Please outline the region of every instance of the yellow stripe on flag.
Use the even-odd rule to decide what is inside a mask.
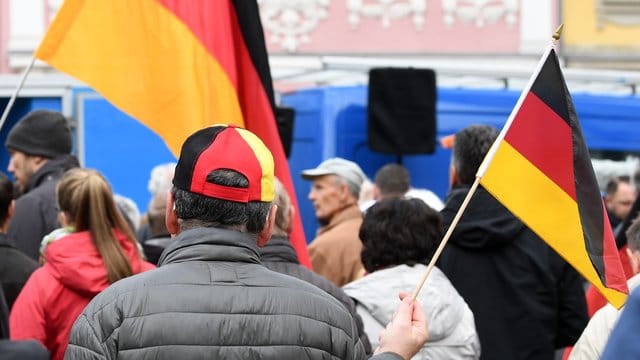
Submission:
[[[155,1],[110,0],[105,1],[66,0],[63,7],[73,11],[60,11],[65,15],[56,18],[35,55],[59,70],[72,74],[99,92],[113,104],[152,129],[164,139],[170,149],[177,157],[184,139],[197,130],[218,123],[234,124],[243,127],[244,122],[234,87],[224,70],[188,28],[172,13]]]
[[[626,294],[604,287],[599,278],[590,260],[585,246],[577,204],[572,198],[504,140],[500,145],[487,171],[481,179],[480,183],[495,197],[516,216],[520,219],[533,231],[544,240],[569,263],[602,292],[614,306],[619,307],[623,305],[626,299]]]

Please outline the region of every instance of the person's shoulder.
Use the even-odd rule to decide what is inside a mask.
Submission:
[[[265,285],[274,288],[278,288],[283,292],[292,292],[297,294],[301,299],[307,297],[310,299],[314,299],[329,303],[333,306],[338,303],[341,308],[344,307],[333,296],[323,289],[319,288],[316,284],[311,282],[304,278],[302,278],[310,274],[302,275],[306,272],[301,269],[300,273],[301,277],[297,277],[291,274],[280,273],[264,267],[264,272],[259,276],[268,277],[269,281]],[[307,278],[311,280],[312,276]]]
[[[348,302],[348,297],[344,291],[324,277],[298,264],[286,263],[287,267],[275,268],[269,268],[272,270],[287,275],[291,276],[310,284],[320,289],[336,298],[343,303]]]
[[[35,360],[42,359],[49,359],[49,353],[38,341],[34,340],[15,341],[3,339],[4,340],[0,340],[0,360],[25,359]]]
[[[19,271],[25,271],[32,272],[39,268],[39,264],[34,260],[13,246],[11,244],[7,246],[0,246],[0,269],[4,267],[10,267],[12,272]]]
[[[162,275],[153,273],[158,269],[154,269],[130,276],[115,282],[95,296],[87,306],[84,311],[87,315],[92,316],[110,306],[120,307],[119,303],[124,299],[139,298],[144,298],[154,282],[154,279],[161,279]]]
[[[51,202],[55,205],[55,195],[56,181],[47,181],[37,185],[37,186],[32,188],[27,192],[21,195],[16,201],[15,205],[17,209],[22,206],[26,206],[43,203],[44,202]]]

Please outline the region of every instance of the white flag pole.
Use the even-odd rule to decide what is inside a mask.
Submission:
[[[19,82],[9,101],[6,106],[0,119],[0,130],[8,117],[9,113],[13,106],[17,97],[23,86],[28,75],[32,68],[34,64],[36,59],[34,54],[31,59],[28,65],[23,72]]]

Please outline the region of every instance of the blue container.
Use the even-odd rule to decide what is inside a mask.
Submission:
[[[382,165],[398,161],[395,155],[376,153],[370,150],[367,144],[367,86],[353,86],[349,87],[328,87],[303,90],[283,95],[282,104],[294,108],[296,113],[291,154],[289,162],[295,186],[307,241],[313,240],[317,227],[313,208],[307,197],[311,184],[301,179],[300,172],[305,169],[314,167],[329,157],[341,157],[357,162],[371,179]],[[635,96],[608,96],[577,94],[572,97],[587,144],[591,150],[600,150],[618,152],[640,152],[640,99]],[[437,139],[452,134],[471,124],[488,124],[500,129],[505,123],[517,102],[520,91],[439,88],[437,96]],[[438,141],[436,151],[432,154],[402,156],[400,160],[411,174],[412,186],[431,190],[444,199],[449,188],[448,175],[451,154],[450,150],[441,148]]]

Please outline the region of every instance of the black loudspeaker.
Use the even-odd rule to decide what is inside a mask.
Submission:
[[[379,68],[370,70],[369,77],[368,102],[368,145],[374,151],[398,155],[409,154],[429,154],[435,152],[436,126],[436,76],[434,71],[429,69],[397,68]]]
[[[293,108],[285,107],[276,107],[275,114],[276,121],[280,137],[285,153],[286,157],[289,158],[291,149],[293,132],[293,127],[295,115],[295,111]]]

